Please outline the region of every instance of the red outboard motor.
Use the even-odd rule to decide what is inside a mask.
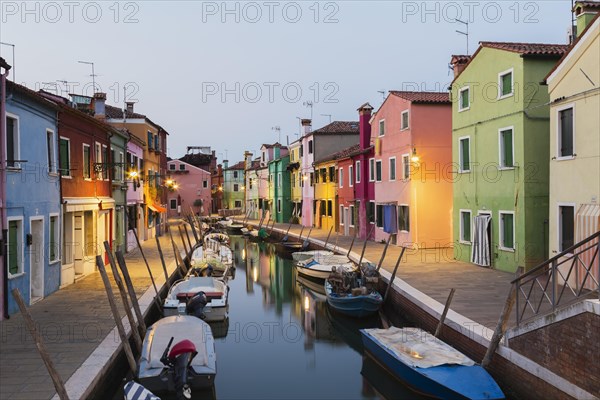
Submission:
[[[191,397],[191,389],[188,384],[188,369],[193,359],[198,354],[194,343],[189,340],[185,339],[179,342],[169,351],[169,349],[174,339],[172,336],[161,358],[161,362],[169,368],[169,372],[172,376],[175,388],[177,400],[190,399]]]

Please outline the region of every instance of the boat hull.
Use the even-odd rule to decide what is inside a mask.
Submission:
[[[442,399],[499,400],[505,398],[493,379],[481,366],[450,365],[446,364],[428,368],[412,367],[402,362],[382,346],[376,340],[363,330],[360,330],[363,344],[366,355],[371,357],[380,365],[398,379],[402,381],[414,391],[432,398]],[[479,390],[474,390],[475,385],[482,388]],[[479,392],[474,395],[474,391]]]
[[[331,271],[324,271],[298,266],[297,265],[297,270],[300,275],[314,279],[323,280],[327,279],[328,277],[331,273]]]
[[[363,318],[374,314],[378,312],[382,304],[382,300],[380,296],[371,296],[371,295],[347,297],[335,297],[328,294],[327,298],[327,302],[334,311],[355,318]]]

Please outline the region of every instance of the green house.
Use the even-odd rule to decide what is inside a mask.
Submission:
[[[272,212],[275,221],[279,223],[285,223],[289,222],[292,213],[291,190],[290,172],[288,171],[288,167],[290,160],[290,155],[279,157],[279,149],[275,149],[275,159],[268,163],[269,173],[269,197],[272,202]]]
[[[531,268],[547,257],[547,227],[549,188],[549,99],[547,87],[540,83],[567,49],[565,45],[489,42],[482,42],[473,56],[453,56],[451,62],[455,75],[451,88],[453,103],[453,175],[447,179],[453,179],[453,219],[454,257],[459,260],[514,273],[518,267]]]

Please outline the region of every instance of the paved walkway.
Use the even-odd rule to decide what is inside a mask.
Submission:
[[[452,310],[486,327],[494,329],[503,308],[510,289],[510,282],[516,275],[453,260],[453,248],[441,248],[425,250],[406,250],[402,261],[397,272],[397,276],[413,287],[445,305],[451,287],[456,289],[451,306]],[[373,263],[379,263],[385,244],[368,241],[364,257]],[[401,249],[390,244],[382,267],[392,273]],[[332,233],[328,243],[337,245],[344,254],[350,246],[353,238]],[[327,240],[328,230],[313,228],[310,238],[323,241]],[[360,254],[364,242],[357,239],[354,244],[352,251]],[[303,227],[293,224],[289,232],[297,237]],[[276,223],[274,227],[286,231],[289,225]],[[259,221],[249,220],[249,224],[257,225]],[[308,229],[304,228],[303,238],[308,235]]]
[[[54,293],[43,300],[31,306],[29,310],[41,333],[51,357],[64,382],[68,379],[115,327],[114,321],[99,271],[95,272],[75,283]],[[54,386],[20,313],[0,322],[0,399],[30,399],[34,400],[49,399],[55,394]],[[131,251],[125,258],[138,298],[152,285],[146,266],[139,251]],[[164,283],[164,274],[154,238],[141,244],[155,278],[161,276]],[[166,234],[160,240],[167,265],[173,260],[173,252],[170,240]],[[180,250],[183,250],[178,231],[174,230],[174,237]],[[113,290],[117,298],[117,303],[122,304],[116,286],[113,282]],[[122,305],[120,309],[121,317],[125,316]]]

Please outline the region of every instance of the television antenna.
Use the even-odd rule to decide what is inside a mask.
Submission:
[[[464,25],[465,25],[466,29],[467,30],[463,31],[456,30],[456,32],[466,37],[466,55],[469,55],[469,24],[468,20],[467,22],[457,19],[455,19],[455,21]]]
[[[311,111],[311,121],[313,118],[313,102],[311,101],[306,101],[302,104],[305,105],[303,106],[310,107]]]
[[[16,45],[11,43],[4,42],[0,42],[0,45],[11,46],[12,48],[12,70],[13,80],[16,84],[17,83],[16,76],[16,68],[15,49]]]
[[[385,92],[387,91],[383,90],[378,91],[379,95],[380,93],[382,97],[382,100],[385,100]]]
[[[91,65],[92,74],[90,75],[92,78],[93,82],[93,90],[92,97],[95,92],[96,90],[95,77],[97,76],[95,73],[94,68],[94,64],[93,62],[85,61],[81,61],[81,60],[77,62],[83,64]]]
[[[278,143],[282,144],[281,143],[281,130],[280,126],[275,126],[270,129],[273,130],[277,132],[278,136]]]
[[[322,116],[328,117],[329,119],[329,123],[331,123],[332,118],[332,114],[319,114]]]

